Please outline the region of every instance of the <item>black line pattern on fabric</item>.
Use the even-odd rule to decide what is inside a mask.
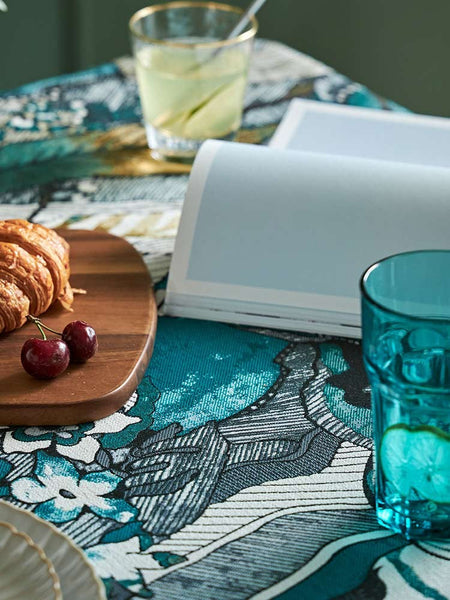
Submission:
[[[151,589],[154,594],[154,600],[165,600],[169,588],[171,600],[184,600],[189,589],[195,589],[196,599],[207,600],[243,600],[283,579],[287,573],[294,572],[314,558],[324,545],[332,541],[354,534],[377,530],[378,525],[372,512],[348,509],[343,511],[323,510],[282,516],[262,526],[253,532],[234,540],[198,562],[168,574],[151,584]],[[274,554],[278,558],[274,562]]]
[[[433,556],[442,560],[447,560],[450,564],[450,553],[448,548],[445,549],[447,553],[447,556],[444,556],[444,555],[437,552],[433,552],[430,548],[419,542],[413,542],[414,545],[422,551],[431,556]]]
[[[318,346],[314,343],[313,345],[316,351],[316,359],[314,362],[314,372],[309,381],[305,383],[301,392],[304,408],[309,418],[327,431],[332,433],[342,440],[347,440],[357,445],[370,449],[372,448],[372,440],[366,437],[347,426],[332,413],[324,400],[324,385],[329,382],[331,374],[323,364],[320,358],[320,352]],[[366,379],[362,383],[359,379],[360,383],[352,386],[352,390],[357,390],[357,394],[351,394],[351,397],[363,394],[366,387]]]
[[[257,409],[248,408],[219,423],[211,422],[180,437],[181,428],[175,424],[159,432],[141,432],[130,452],[120,457],[104,450],[102,457],[102,465],[124,478],[118,490],[118,497],[123,497],[138,508],[146,530],[158,541],[166,538],[186,525],[195,521],[208,505],[223,501],[243,489],[269,481],[319,472],[329,465],[341,441],[333,432],[328,431],[308,416],[307,403],[300,393],[314,377],[315,364],[318,360],[317,347],[311,344],[289,343],[274,360],[280,365],[280,374],[274,385],[254,405]],[[349,453],[345,473],[361,473],[352,467],[356,455]]]

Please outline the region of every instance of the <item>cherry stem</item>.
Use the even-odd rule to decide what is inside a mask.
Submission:
[[[62,333],[54,330],[43,324],[42,321],[39,320],[39,324],[45,329],[59,336],[62,336]]]
[[[34,322],[38,328],[42,336],[43,340],[47,340],[47,338],[45,332],[41,326],[41,324],[37,321]]]
[[[43,322],[38,318],[28,314],[27,319],[32,322],[38,327],[40,331],[43,336],[43,339],[47,339],[43,330],[44,329],[49,331],[59,336],[62,336],[62,333],[54,330],[43,324]]]

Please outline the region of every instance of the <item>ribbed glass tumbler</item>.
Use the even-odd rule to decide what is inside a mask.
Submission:
[[[364,361],[371,385],[374,423],[374,442],[376,469],[376,509],[379,523],[409,538],[450,539],[450,250],[424,250],[395,255],[380,261],[369,268],[361,279],[363,348]]]

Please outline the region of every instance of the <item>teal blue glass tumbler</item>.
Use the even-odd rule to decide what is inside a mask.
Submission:
[[[378,522],[409,539],[450,539],[450,250],[422,250],[395,255],[384,259],[371,266],[361,278],[363,351],[365,365],[371,386],[374,427],[374,450],[376,478],[376,507]]]

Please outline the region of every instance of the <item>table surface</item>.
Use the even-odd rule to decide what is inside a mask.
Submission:
[[[160,318],[153,359],[140,385],[122,410],[98,422],[63,428],[0,428],[0,497],[51,521],[83,548],[105,583],[109,600],[148,598],[159,600],[323,599],[448,598],[450,545],[426,543],[411,544],[378,526],[374,515],[370,396],[357,341],[180,319]],[[131,61],[125,58],[92,70],[31,84],[0,95],[0,218],[27,218],[48,226],[105,230],[127,238],[142,254],[156,284],[158,298],[161,302],[188,178],[187,167],[149,160]],[[259,40],[255,47],[240,142],[267,143],[293,97],[397,110],[396,106],[311,58],[277,43]]]

